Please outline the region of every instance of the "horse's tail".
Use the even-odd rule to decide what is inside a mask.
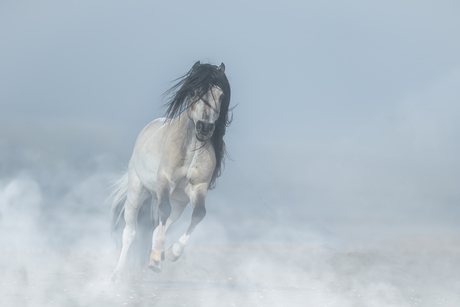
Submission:
[[[139,211],[136,226],[136,236],[130,247],[127,257],[127,263],[136,267],[140,267],[145,266],[148,262],[152,244],[152,237],[154,229],[158,223],[158,203],[149,197],[142,205]],[[111,227],[112,235],[116,242],[118,247],[122,248],[122,235],[125,225],[125,221],[123,216],[125,203],[126,202],[128,186],[128,174],[126,173],[113,185],[114,190],[111,196],[112,200],[112,206],[111,210],[112,218]]]
[[[127,196],[128,184],[128,173],[126,173],[112,186],[114,189],[110,197],[112,198],[111,217],[112,217],[111,226],[111,232],[113,237],[117,243],[118,246],[121,247],[121,234],[124,228],[124,220],[122,216],[124,211],[124,207],[126,200]]]

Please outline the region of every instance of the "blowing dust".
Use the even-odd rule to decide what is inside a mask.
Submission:
[[[110,276],[117,262],[118,252],[109,232],[109,204],[106,199],[110,193],[109,185],[116,180],[121,172],[117,171],[118,160],[106,156],[60,163],[52,162],[44,155],[13,154],[13,149],[6,147],[3,156],[5,176],[0,181],[0,278],[2,306],[126,306],[306,306],[458,306],[460,290],[460,237],[449,228],[437,233],[432,228],[425,231],[413,231],[418,228],[404,223],[394,223],[396,235],[386,230],[392,227],[386,224],[384,219],[375,221],[374,225],[363,223],[356,225],[353,220],[346,217],[336,220],[316,211],[302,211],[294,205],[288,214],[282,207],[276,207],[269,195],[261,195],[257,184],[245,190],[248,183],[243,180],[240,186],[231,186],[228,179],[208,195],[208,214],[196,231],[182,258],[174,263],[164,262],[163,272],[159,274],[146,270],[127,270],[124,283],[115,285],[110,282]],[[174,243],[188,226],[191,212],[189,207],[178,222],[171,229],[167,237],[167,244]],[[243,191],[245,195],[235,195],[236,190]],[[240,171],[235,167],[229,177]],[[402,224],[413,230],[403,231]],[[227,183],[231,189],[222,188]]]

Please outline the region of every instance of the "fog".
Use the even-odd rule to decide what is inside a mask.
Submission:
[[[459,269],[460,237],[460,39],[460,6],[457,2],[401,1],[372,2],[358,1],[304,2],[254,1],[250,2],[176,1],[164,3],[111,1],[67,3],[56,1],[26,2],[3,1],[0,5],[0,291],[5,306],[157,305],[162,306],[307,306],[457,306],[460,301]],[[119,254],[110,235],[110,186],[125,172],[136,136],[147,123],[163,114],[161,95],[171,86],[170,82],[190,69],[197,60],[218,64],[224,62],[232,90],[233,121],[225,137],[229,157],[218,187],[207,194],[207,215],[193,235],[183,257],[177,263],[165,263],[162,274],[132,270],[122,285],[112,285],[109,281]],[[179,221],[169,231],[166,245],[174,243],[189,225],[191,211],[188,207]]]

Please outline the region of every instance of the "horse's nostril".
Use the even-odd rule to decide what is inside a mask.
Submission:
[[[203,121],[197,121],[196,126],[196,131],[200,133],[207,134],[213,133],[215,125],[211,123],[201,122]]]
[[[207,123],[203,123],[203,127],[204,125],[203,129],[205,133],[209,133],[213,131],[214,125],[215,124]]]

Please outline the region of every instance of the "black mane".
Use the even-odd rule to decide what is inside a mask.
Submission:
[[[167,108],[165,115],[168,120],[174,119],[200,99],[190,99],[193,97],[203,97],[213,86],[217,86],[224,92],[221,96],[221,102],[219,118],[215,123],[215,129],[213,134],[211,140],[216,156],[216,164],[209,187],[209,189],[215,188],[217,179],[220,176],[224,166],[224,161],[226,152],[225,143],[223,139],[226,129],[230,124],[231,120],[228,115],[231,92],[229,83],[224,71],[225,68],[222,62],[220,67],[209,64],[202,64],[198,61],[194,65],[186,74],[173,81],[179,81],[163,94],[171,99],[165,105]]]

